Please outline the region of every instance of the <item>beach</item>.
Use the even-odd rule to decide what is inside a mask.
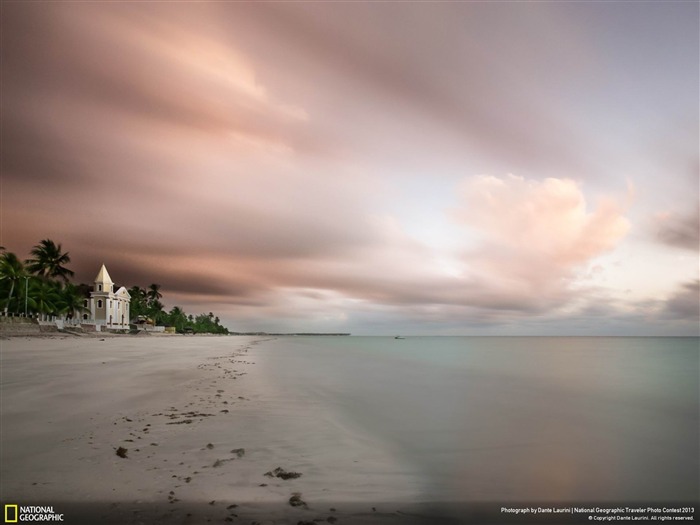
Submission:
[[[246,519],[263,523],[291,523],[322,518],[331,522],[352,516],[354,521],[377,520],[386,509],[377,509],[370,501],[411,501],[411,491],[388,489],[400,486],[397,466],[370,444],[343,431],[311,400],[307,403],[275,391],[268,379],[257,374],[258,344],[266,341],[259,337],[89,337],[15,338],[2,341],[2,501],[65,508],[68,522],[149,523],[198,522]],[[284,473],[301,474],[298,478],[283,479]]]
[[[613,370],[602,368],[622,359],[629,349],[593,348],[587,341],[570,343],[570,352],[544,360],[549,351],[529,341],[481,340],[454,339],[337,338],[161,336],[53,337],[1,340],[2,446],[2,502],[48,507],[65,514],[67,523],[386,523],[576,523],[575,516],[524,516],[502,508],[576,504],[608,507],[631,502],[687,503],[697,491],[697,389],[697,377],[693,378],[697,357],[684,346],[668,349],[662,367],[644,356],[656,352],[631,341],[638,363]],[[582,368],[585,363],[600,371],[594,379]]]

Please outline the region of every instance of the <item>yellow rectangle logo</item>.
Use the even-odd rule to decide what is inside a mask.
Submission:
[[[4,507],[4,513],[5,523],[18,523],[18,504],[6,504]]]

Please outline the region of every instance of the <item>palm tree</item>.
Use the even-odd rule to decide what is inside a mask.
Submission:
[[[129,293],[132,299],[138,298],[139,299],[144,298],[146,294],[146,291],[138,286],[132,286],[132,287],[128,289],[128,293]]]
[[[183,310],[178,306],[174,306],[171,310],[168,315],[168,322],[170,325],[175,327],[178,332],[183,331],[185,326],[187,322],[187,317]]]
[[[74,272],[65,267],[71,260],[68,252],[62,253],[61,248],[61,244],[56,245],[51,239],[44,239],[31,250],[30,254],[34,257],[26,261],[28,271],[37,275],[43,278],[59,278],[67,282],[69,277],[74,275]]]
[[[10,289],[5,307],[3,312],[7,313],[11,302],[15,287],[20,281],[28,277],[28,275],[25,267],[21,260],[12,252],[5,252],[0,257],[0,280],[10,284]]]
[[[184,312],[181,307],[177,306],[175,306],[171,309],[170,314],[173,315],[180,316],[184,315]]]
[[[160,290],[160,286],[161,285],[153,283],[155,284],[151,284],[148,288],[147,295],[150,302],[158,301],[159,299],[163,297],[159,290]]]
[[[42,314],[50,314],[58,312],[61,298],[59,291],[58,283],[41,279],[34,279],[31,284],[31,293],[28,299],[29,304],[32,310]]]
[[[137,286],[132,286],[128,291],[131,297],[130,304],[130,314],[132,318],[136,318],[147,313],[147,291]]]
[[[152,320],[153,320],[154,326],[160,321],[163,315],[163,305],[158,300],[154,300],[149,303],[148,313]]]
[[[58,304],[58,308],[61,314],[64,314],[71,319],[76,313],[79,314],[90,310],[85,305],[85,297],[81,292],[78,286],[71,284],[67,284],[60,292]]]

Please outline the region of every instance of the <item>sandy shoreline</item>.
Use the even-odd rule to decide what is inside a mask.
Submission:
[[[287,351],[294,348],[288,339],[256,336],[214,337],[56,336],[0,340],[1,437],[0,442],[0,503],[52,507],[68,524],[235,523],[266,525],[328,523],[395,523],[399,524],[478,523],[584,523],[573,516],[502,514],[501,507],[523,507],[523,502],[485,502],[463,499],[456,503],[424,501],[425,475],[406,457],[399,458],[374,436],[368,435],[333,409],[333,379]],[[609,507],[614,504],[607,500],[593,506]]]
[[[255,337],[53,337],[1,340],[2,438],[1,458],[2,501],[67,508],[68,523],[94,520],[97,514],[101,523],[198,523],[230,521],[267,523],[330,522],[373,522],[382,517],[397,518],[396,508],[371,502],[411,502],[411,493],[386,491],[400,476],[393,465],[368,443],[344,430],[312,399],[299,399],[294,393],[275,391],[274,378],[266,378],[258,362],[265,359],[259,350],[271,338]],[[295,480],[263,475],[278,468],[303,474]],[[126,457],[116,455],[121,446]],[[407,515],[400,522],[412,522]]]

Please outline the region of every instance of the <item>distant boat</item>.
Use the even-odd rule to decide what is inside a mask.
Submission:
[[[405,339],[405,337],[399,336],[398,335],[394,337],[396,338],[394,339]]]

